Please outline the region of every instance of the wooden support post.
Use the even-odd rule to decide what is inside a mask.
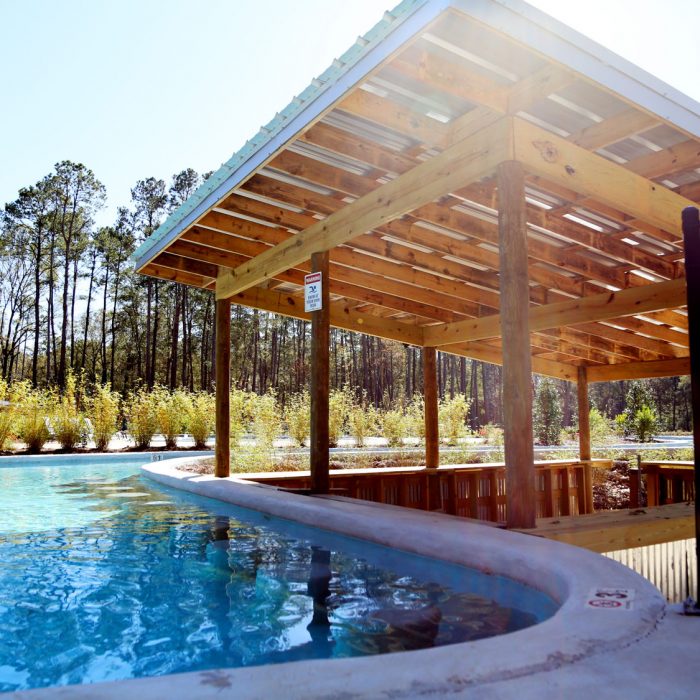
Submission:
[[[321,310],[311,312],[312,337],[311,342],[311,385],[310,390],[311,398],[310,452],[311,492],[324,494],[329,492],[329,355],[330,329],[329,260],[328,252],[313,253],[311,257],[312,272],[321,272],[322,306]]]
[[[436,363],[436,349],[432,347],[422,347],[422,353],[423,361],[424,393],[425,439],[425,452],[426,468],[437,468],[439,464],[439,437],[438,414],[437,372]]]
[[[229,300],[216,300],[215,373],[216,399],[216,412],[215,473],[216,477],[228,477],[230,473],[230,373],[231,308]]]
[[[504,444],[507,485],[507,526],[513,528],[535,528],[536,520],[534,455],[532,417],[531,354],[528,323],[529,305],[528,264],[524,178],[522,166],[516,161],[505,161],[498,166],[498,188],[501,314],[501,329],[503,353],[503,402],[505,435]]]
[[[590,407],[588,393],[588,379],[586,367],[579,367],[577,387],[578,393],[579,448],[579,459],[587,464],[583,464],[583,480],[580,486],[583,490],[583,500],[584,506],[583,513],[593,513],[593,502],[591,454],[590,419]]]
[[[695,489],[695,520],[697,564],[696,575],[697,588],[695,608],[700,607],[700,458],[697,454],[700,450],[700,211],[695,207],[686,207],[682,213],[682,225],[684,242],[687,291],[688,332],[691,369],[691,395],[693,420]]]

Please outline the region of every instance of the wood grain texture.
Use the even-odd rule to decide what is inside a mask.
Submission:
[[[328,252],[312,253],[311,260],[312,272],[320,272],[322,277],[322,309],[311,313],[311,369],[310,392],[311,407],[310,446],[311,489],[313,493],[326,494],[329,489],[329,360],[330,327],[329,261]]]
[[[215,427],[216,431],[215,454],[215,477],[228,477],[230,473],[230,446],[229,442],[230,430],[230,405],[229,401],[230,381],[231,317],[230,302],[226,300],[216,300],[215,372],[216,392],[216,416]]]
[[[425,446],[426,468],[435,468],[439,466],[439,440],[437,375],[436,352],[435,348],[426,347],[422,348],[424,389]]]
[[[503,407],[505,435],[504,446],[507,481],[507,526],[522,528],[535,526],[534,451],[533,447],[531,357],[528,322],[528,309],[529,305],[527,245],[525,206],[524,173],[521,165],[513,161],[507,161],[498,166],[499,239],[501,262],[501,308],[500,321],[503,344]]]

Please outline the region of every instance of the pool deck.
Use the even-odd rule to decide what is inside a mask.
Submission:
[[[662,506],[603,511],[591,514],[538,519],[536,529],[519,531],[524,533],[559,541],[585,548],[597,552],[608,552],[616,550],[645,546],[695,537],[695,521],[693,504],[677,503]]]
[[[144,700],[156,699],[289,698],[351,700],[357,698],[476,698],[497,699],[596,698],[696,698],[700,687],[700,619],[681,616],[649,582],[630,570],[595,553],[547,539],[502,530],[462,518],[336,497],[304,497],[235,478],[221,479],[177,471],[175,461],[145,465],[145,475],[165,485],[406,550],[472,566],[537,586],[560,601],[562,607],[553,617],[539,625],[503,636],[443,647],[370,657],[297,662],[272,666],[218,670],[107,683],[8,693],[8,699],[44,700],[135,697]],[[631,610],[594,608],[586,604],[595,588],[631,589],[634,593]]]

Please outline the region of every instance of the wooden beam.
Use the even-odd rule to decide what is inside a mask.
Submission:
[[[382,318],[355,311],[350,304],[336,302],[330,304],[330,325],[334,327],[398,341],[409,345],[422,346],[423,328],[391,318]],[[231,298],[231,302],[299,319],[310,321],[312,316],[304,311],[304,301],[293,295],[256,287],[238,294]]]
[[[526,111],[538,100],[558,91],[574,82],[576,78],[571,72],[556,64],[547,63],[543,68],[514,84],[508,91],[508,113],[514,115],[521,111]]]
[[[311,312],[311,364],[310,397],[311,404],[310,447],[311,493],[324,494],[329,493],[329,359],[330,325],[329,264],[328,251],[311,255],[312,272],[319,273],[321,277],[321,291],[322,309]]]
[[[692,203],[674,192],[598,155],[593,153],[520,118],[513,118],[513,125],[515,156],[529,171],[552,180],[580,193],[622,210],[642,220],[674,234],[681,235],[680,222],[676,213]]]
[[[524,178],[522,166],[515,161],[506,161],[498,166],[499,234],[501,261],[501,331],[503,339],[503,380],[504,448],[506,468],[507,517],[508,528],[535,527],[535,483],[532,414],[531,361],[528,322],[529,294],[528,289],[527,234],[526,226]]]
[[[228,477],[230,473],[230,401],[229,397],[230,387],[230,343],[231,321],[230,302],[224,299],[216,300],[215,355],[216,409],[215,424],[216,435],[215,448],[215,477]]]
[[[630,108],[601,122],[585,128],[569,137],[569,141],[585,149],[594,150],[601,148],[651,128],[659,123],[658,119],[636,109]]]
[[[596,321],[603,321],[631,315],[642,314],[648,311],[680,307],[685,304],[685,280],[678,279],[614,292],[609,292],[532,308],[529,311],[529,330],[534,331]],[[501,320],[498,314],[477,319],[433,326],[425,330],[425,345],[441,346],[453,343],[499,337]]]
[[[675,359],[641,362],[634,362],[592,367],[588,367],[588,382],[602,382],[632,379],[651,378],[673,376],[685,376],[690,374],[690,357],[684,357]]]
[[[437,468],[439,464],[439,436],[438,413],[437,368],[435,348],[425,347],[422,350],[423,366],[424,398],[425,440],[425,452],[426,468]]]
[[[446,194],[452,189],[464,185],[492,172],[498,163],[506,159],[511,151],[508,123],[502,120],[453,145],[442,153],[415,167],[401,176],[379,187],[285,242],[262,254],[249,263],[227,274],[217,285],[217,295],[229,297],[258,283],[309,258],[312,252],[331,249],[388,221]]]
[[[579,440],[579,459],[584,462],[590,462],[591,456],[590,411],[588,388],[587,368],[582,366],[578,368],[577,392],[578,406]],[[583,490],[583,513],[594,513],[592,479],[592,471],[590,463],[583,466],[583,482],[580,486]]]

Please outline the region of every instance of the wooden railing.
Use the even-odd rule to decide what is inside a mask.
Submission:
[[[694,463],[690,461],[640,461],[638,468],[630,469],[630,504],[639,506],[639,478],[640,470],[646,484],[647,500],[647,507],[693,501],[695,496],[694,477]]]
[[[501,523],[506,521],[506,471],[503,463],[448,465],[435,469],[415,468],[330,470],[331,493],[370,501],[444,513],[481,520]],[[571,461],[536,462],[536,517],[559,517],[593,512],[591,477],[591,462]],[[307,471],[248,475],[243,478],[289,490],[304,491],[310,489],[310,477]],[[608,460],[596,460],[596,466],[610,465]]]

